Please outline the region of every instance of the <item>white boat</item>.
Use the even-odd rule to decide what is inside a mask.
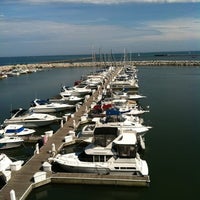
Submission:
[[[54,103],[65,103],[63,104],[69,103],[71,106],[71,104],[75,104],[84,100],[84,99],[83,97],[73,96],[67,96],[65,97],[61,95],[58,96],[60,97],[54,98],[49,99],[49,102]]]
[[[124,112],[123,113],[130,116],[133,115],[139,115],[143,114],[147,112],[149,112],[149,110],[147,110],[139,109],[136,105],[136,107],[131,108],[133,109],[128,110],[128,109]]]
[[[131,134],[129,133],[135,134],[135,137],[137,137],[139,142],[140,149],[145,149],[145,145],[143,135],[144,132],[148,131],[151,127],[144,126],[138,123],[134,124],[130,123],[132,122],[126,123],[128,122],[122,123],[115,123],[117,122],[112,123],[100,124],[98,121],[97,124],[88,124],[84,126],[77,136],[77,137],[81,138],[82,136],[83,138],[88,137],[88,138],[92,137],[95,130],[95,128],[115,127],[119,129],[119,132],[123,133],[125,136],[125,133]],[[97,120],[96,118],[95,120]]]
[[[140,115],[146,112],[150,112],[148,110],[144,110],[138,106],[136,102],[132,100],[122,99],[116,98],[118,99],[111,99],[110,102],[108,100],[104,101],[102,101],[103,104],[107,103],[111,103],[113,108],[119,109],[118,110],[121,114],[126,113],[130,115]]]
[[[12,112],[14,113],[13,116],[9,119],[5,119],[3,123],[4,126],[6,126],[10,124],[19,124],[24,126],[25,127],[30,128],[44,126],[51,124],[59,120],[58,119],[56,116],[54,116],[49,114],[37,113],[32,113],[24,109],[20,108],[21,109],[15,110]]]
[[[82,85],[75,85],[77,86],[69,87],[63,86],[62,88],[62,92],[60,92],[60,95],[65,97],[74,96],[84,96],[91,93],[93,91],[89,88],[86,87],[88,86]]]
[[[10,168],[11,163],[12,165],[12,161],[6,154],[2,153],[0,155],[0,172],[2,172],[6,170],[9,170]]]
[[[143,125],[139,123],[135,123],[130,121],[126,121],[124,122],[115,122],[111,123],[113,122],[107,123],[111,126],[112,126],[116,127],[115,126],[119,127],[124,130],[128,130],[133,131],[137,133],[142,135],[151,129],[153,127]]]
[[[36,100],[32,101],[31,107],[29,109],[30,112],[39,113],[50,113],[63,111],[69,109],[75,108],[75,106],[73,105],[68,104],[54,103],[50,103],[50,102],[46,100],[34,99]]]
[[[70,103],[77,103],[82,101],[85,99],[82,97],[75,96],[71,96],[67,98],[67,101]]]
[[[137,152],[137,142],[135,134],[123,135],[118,135],[118,128],[114,127],[106,127],[106,129],[95,129],[94,133],[93,142],[86,147],[82,152],[78,152],[66,154],[63,155],[59,154],[54,158],[49,159],[57,163],[65,170],[69,172],[82,173],[87,173],[110,174],[117,173],[121,175],[124,173],[127,174],[142,176],[148,176],[148,166],[145,160],[142,160]]]
[[[82,96],[89,94],[92,92],[91,88],[88,88],[88,86],[84,84],[78,84],[80,85],[73,86],[73,89],[77,92]]]
[[[105,123],[110,125],[111,126],[116,126],[120,127],[124,129],[130,129],[137,132],[138,133],[143,133],[148,131],[148,130],[153,127],[148,126],[141,124],[143,123],[143,119],[132,115],[121,114],[118,109],[110,109],[106,111],[106,117],[102,118],[96,118],[96,123],[99,124]],[[94,119],[92,120],[93,122],[94,120]]]
[[[126,92],[113,92],[112,94],[113,98],[118,98],[116,97],[121,98],[122,98],[130,100],[138,100],[144,98],[145,98],[147,97],[142,95],[136,94],[129,94]]]
[[[96,126],[96,124],[88,124],[84,126],[78,135],[78,137],[82,137],[87,136],[88,137],[89,136],[93,136],[93,133]]]
[[[101,77],[102,78],[96,77],[95,76],[93,77],[87,78],[84,82],[87,84],[90,89],[97,89],[99,85],[100,87],[103,83],[103,79],[105,78]]]
[[[25,128],[23,125],[14,124],[10,124],[8,125],[4,128],[5,129],[0,130],[0,134],[3,134],[5,136],[25,136],[30,135],[36,132],[35,131],[34,129]]]
[[[111,88],[114,89],[122,90],[123,89],[134,90],[139,88],[138,84],[138,80],[134,75],[130,76],[128,74],[122,73],[124,74],[118,74],[118,76],[113,79],[110,84]]]
[[[146,112],[150,112],[147,110],[143,110],[143,109],[138,107],[135,101],[131,101],[124,99],[114,99],[112,100],[113,106],[113,107],[117,108],[121,114],[126,113],[130,115],[140,115]]]
[[[0,149],[8,149],[15,148],[21,146],[24,140],[21,138],[17,136],[16,137],[12,136],[5,136],[1,134],[0,137]]]
[[[24,161],[23,160],[13,161],[5,154],[4,153],[0,153],[0,178],[1,183],[6,183],[10,180],[11,176],[11,172],[13,171],[17,171],[20,170],[22,165],[23,165]]]

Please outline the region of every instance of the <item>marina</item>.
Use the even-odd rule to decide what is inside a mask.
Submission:
[[[184,86],[183,81],[187,81],[185,82],[190,84],[189,77],[193,73],[193,82],[198,82],[198,74],[199,68],[188,68],[190,67],[182,68],[171,68],[165,67],[161,69],[156,67],[148,68],[150,67],[141,67],[139,75],[140,84],[142,89],[141,93],[145,95],[150,103],[151,112],[147,115],[150,115],[150,119],[153,120],[152,125],[157,123],[157,126],[151,130],[149,134],[146,135],[147,143],[147,150],[145,154],[147,159],[150,166],[151,180],[150,189],[146,190],[136,189],[132,189],[133,192],[126,191],[126,194],[143,196],[145,199],[153,197],[153,192],[159,188],[160,192],[157,193],[158,196],[163,199],[170,198],[170,194],[165,193],[166,188],[161,186],[160,183],[164,184],[164,183],[171,183],[169,187],[174,193],[178,198],[179,194],[184,199],[190,195],[192,190],[195,190],[198,176],[195,177],[193,173],[189,174],[194,178],[190,180],[193,181],[193,187],[192,189],[186,184],[181,184],[178,180],[182,180],[181,171],[173,175],[177,181],[173,183],[169,181],[172,177],[169,172],[165,171],[166,175],[165,175],[157,168],[167,169],[168,165],[164,162],[164,157],[173,158],[173,159],[177,158],[179,159],[175,160],[175,165],[178,166],[178,162],[182,162],[182,154],[179,150],[175,148],[174,143],[170,138],[173,137],[177,142],[178,136],[179,138],[183,134],[187,135],[183,129],[180,133],[183,133],[180,135],[179,132],[180,128],[179,123],[176,122],[176,127],[173,123],[168,127],[167,125],[169,121],[165,121],[164,119],[168,119],[169,114],[160,116],[160,113],[155,110],[158,106],[160,110],[164,110],[167,114],[167,110],[163,107],[170,108],[177,101],[171,100],[162,102],[161,105],[165,105],[164,107],[157,105],[155,101],[152,101],[152,99],[160,99],[162,95],[165,98],[165,90],[161,91],[158,93],[152,93],[152,88],[151,90],[152,85],[155,87],[155,84],[159,80],[161,84],[160,88],[165,88],[161,80],[165,80],[165,75],[169,76],[173,75],[169,85],[172,93],[173,84],[175,80],[173,77],[176,73],[176,77],[180,73],[179,79],[184,80],[180,82],[181,85]],[[194,152],[190,156],[190,160],[194,160],[195,152],[191,149],[186,152],[183,148],[181,148],[183,152],[187,155],[191,152]],[[196,138],[195,133],[198,128],[192,130],[188,132]],[[71,186],[66,186],[72,189],[73,192],[73,187],[79,188],[78,190],[81,190],[78,185],[76,186],[72,186],[73,184],[68,182]],[[186,188],[187,186],[188,192],[180,193],[181,188]],[[61,186],[58,185],[62,182],[57,181],[53,187],[56,188]],[[193,102],[195,106],[198,104],[194,103],[199,99],[197,95]],[[173,118],[174,124],[178,116],[178,112]],[[159,134],[163,127],[165,127],[164,134]],[[182,146],[181,143],[176,143],[176,148]],[[176,151],[170,154],[167,152],[170,151],[170,153],[172,149],[176,149]],[[103,186],[99,186],[94,190],[98,192],[98,188],[103,188]],[[177,92],[182,98],[183,96],[180,95],[182,90],[181,89]],[[169,149],[168,147],[169,141],[172,146],[173,147]],[[157,158],[161,159],[163,163],[157,162]],[[193,87],[194,91],[198,84],[194,84]],[[163,136],[167,142],[163,144]],[[65,191],[70,195],[72,195],[69,190]],[[186,179],[189,180],[191,179],[186,174]],[[174,187],[176,187],[176,191],[180,191],[177,194],[175,191]],[[184,113],[179,109],[179,110],[184,117]],[[188,119],[188,121],[191,126],[192,122]],[[157,152],[162,151],[162,156]],[[185,95],[182,99],[188,99]],[[174,131],[170,132],[170,131],[173,126]],[[53,183],[53,179],[47,179]],[[177,183],[181,185],[177,189]],[[87,185],[83,186],[87,191]],[[176,94],[173,94],[174,97],[178,98]],[[142,73],[148,71],[147,75]],[[157,141],[162,141],[162,148],[160,142]],[[120,189],[121,193],[123,190],[121,187]],[[183,140],[185,145],[187,142]],[[175,153],[175,152],[179,152],[179,155]],[[198,166],[194,166],[194,170]],[[40,168],[44,161],[43,159]],[[158,80],[155,78],[160,77]],[[162,195],[165,194],[166,198]],[[198,140],[194,140],[198,143]],[[89,176],[91,174],[85,174]],[[155,135],[158,139],[156,140]],[[113,191],[114,189],[109,188]],[[57,175],[61,173],[56,173]],[[109,192],[107,194],[109,197]],[[50,188],[49,187],[44,188]]]
[[[200,31],[200,0],[109,0],[105,1],[99,0],[27,0],[3,0],[0,4],[0,25],[1,29],[0,40],[0,177],[0,200],[103,200],[178,200],[199,199],[200,162],[199,158],[200,136],[200,94],[199,90],[200,82]]]
[[[10,192],[14,190],[10,188],[14,188],[15,194],[17,199],[25,199],[31,190],[36,187],[52,182],[52,183],[59,182],[73,183],[102,184],[107,184],[137,186],[149,186],[150,180],[148,174],[148,169],[145,170],[143,175],[137,174],[137,171],[131,171],[129,173],[123,172],[115,174],[108,172],[104,178],[105,174],[100,171],[102,170],[93,171],[94,175],[89,175],[82,173],[77,174],[66,173],[65,175],[52,173],[51,166],[51,160],[53,160],[56,153],[60,152],[63,147],[64,143],[74,143],[75,138],[75,129],[79,126],[82,116],[90,110],[92,103],[98,100],[103,93],[105,93],[105,88],[110,87],[110,82],[114,80],[115,76],[119,74],[122,69],[121,67],[115,67],[115,70],[107,77],[106,78],[104,84],[99,86],[97,90],[93,90],[91,97],[84,92],[85,98],[84,103],[76,108],[76,112],[72,114],[69,119],[67,118],[65,123],[61,119],[61,127],[50,137],[44,143],[44,145],[39,148],[38,143],[36,145],[35,153],[32,157],[24,166],[20,167],[19,171],[12,173],[11,179],[8,177],[4,177],[8,180],[6,185],[1,189],[0,197],[3,199],[9,198]],[[20,180],[20,176],[23,176],[23,185],[16,180]],[[139,154],[134,156],[139,158]],[[84,90],[81,90],[81,95],[83,95],[82,92]],[[118,129],[113,127],[112,129]],[[125,161],[127,159],[121,159]],[[49,167],[50,169],[45,169]],[[42,167],[44,169],[41,171]],[[140,161],[138,160],[136,163]]]

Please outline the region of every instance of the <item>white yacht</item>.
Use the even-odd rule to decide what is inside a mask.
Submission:
[[[10,169],[10,165],[12,164],[12,161],[6,154],[2,153],[0,155],[0,172],[2,172],[6,170]]]
[[[3,134],[5,136],[25,136],[30,135],[36,132],[35,131],[34,129],[25,128],[23,125],[15,124],[10,124],[8,125],[3,129],[0,130],[0,134]]]
[[[91,93],[93,91],[89,88],[87,88],[87,85],[75,85],[77,86],[69,87],[63,86],[62,88],[62,92],[61,90],[60,95],[65,97],[74,96],[83,96]]]
[[[137,152],[137,148],[138,141],[137,143],[136,135],[132,133],[130,134],[126,133],[118,134],[119,129],[115,127],[102,127],[100,128],[95,128],[93,139],[93,142],[86,147],[82,152],[78,152],[66,154],[63,155],[59,154],[54,158],[49,159],[57,163],[65,170],[69,172],[82,173],[91,173],[106,174],[119,173],[120,175],[124,173],[127,174],[142,176],[148,175],[148,166],[145,160],[142,160]]]
[[[94,76],[92,77],[93,76],[89,77],[84,81],[88,86],[90,89],[96,89],[103,84],[103,81],[104,77],[98,76]]]
[[[96,126],[96,124],[88,124],[86,125],[82,128],[80,133],[78,135],[79,137],[86,136],[93,136],[93,133]]]
[[[66,104],[56,103],[52,103],[46,100],[34,99],[36,100],[32,101],[31,107],[29,109],[30,112],[39,113],[50,113],[63,111],[69,109],[75,108],[75,106],[74,105]]]
[[[120,110],[125,114],[130,116],[133,115],[139,115],[149,112],[149,110],[144,110],[137,107],[139,106],[136,106],[134,107],[129,110],[127,110],[129,109],[125,107]]]
[[[16,137],[12,136],[5,136],[1,134],[0,137],[0,149],[8,149],[15,148],[21,146],[24,140],[21,138],[17,136]]]
[[[5,153],[0,153],[0,178],[1,183],[8,183],[6,182],[10,179],[10,175],[11,171],[18,171],[20,169],[24,162],[23,160],[12,161]]]
[[[21,108],[20,109],[12,111],[14,113],[12,117],[4,120],[3,125],[6,126],[9,124],[19,124],[24,126],[25,127],[30,128],[44,126],[51,124],[59,120],[58,119],[56,116],[54,116],[49,114],[37,113],[33,113]]]
[[[96,123],[99,124],[107,124],[107,125],[120,127],[121,129],[125,130],[129,129],[138,133],[143,134],[148,131],[148,130],[152,128],[151,126],[147,126],[143,124],[143,119],[135,116],[128,116],[124,114],[117,114],[118,110],[112,109],[106,111],[106,117],[102,118],[95,118]],[[95,119],[91,120],[94,121],[94,120]]]
[[[122,98],[130,100],[138,100],[144,98],[146,98],[146,96],[138,94],[127,94],[129,93],[122,91],[118,91],[120,92],[113,92],[112,94],[113,98]]]
[[[66,97],[62,95],[60,95],[56,98],[51,98],[50,97],[49,102],[54,103],[62,103],[66,104],[67,103],[71,105],[71,104],[75,104],[80,102],[84,100],[84,99],[83,97],[73,96],[66,96]]]
[[[123,114],[124,113],[128,113],[132,115],[140,115],[145,113],[146,112],[150,112],[147,110],[143,110],[143,109],[138,107],[137,103],[134,101],[130,101],[126,99],[114,99],[112,100],[113,106],[113,107],[117,108],[119,111],[119,112]]]
[[[122,76],[119,78],[120,77],[116,78],[114,79],[116,80],[111,81],[110,85],[112,89],[123,89],[125,88],[131,90],[135,90],[139,88],[138,84],[138,80],[132,77],[131,78],[127,76],[128,77],[122,77]]]

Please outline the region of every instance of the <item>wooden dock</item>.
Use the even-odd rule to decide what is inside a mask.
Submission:
[[[93,93],[74,114],[74,116],[67,120],[59,130],[50,137],[48,139],[47,143],[40,148],[39,154],[35,153],[29,161],[25,163],[19,171],[12,172],[12,176],[5,186],[1,189],[0,194],[0,200],[10,200],[10,191],[13,190],[15,191],[16,199],[21,200],[27,199],[26,198],[33,188],[49,183],[54,183],[83,184],[111,184],[118,185],[143,186],[147,186],[150,181],[148,176],[141,177],[133,176],[126,176],[106,175],[71,173],[59,173],[45,172],[46,176],[45,180],[35,182],[33,178],[36,172],[43,172],[42,164],[48,160],[52,155],[52,144],[54,144],[56,148],[56,152],[58,152],[62,149],[64,142],[65,136],[69,135],[69,131],[74,131],[80,123],[81,116],[86,113],[89,109],[92,103],[98,96],[102,91],[103,87],[101,87]],[[109,79],[105,84],[109,83]],[[75,127],[73,126],[75,121]],[[117,73],[117,70],[114,72]]]

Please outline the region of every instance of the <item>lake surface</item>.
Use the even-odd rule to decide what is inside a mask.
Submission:
[[[52,184],[36,189],[29,195],[28,200],[54,200],[59,197],[59,199],[84,200],[100,199],[135,200],[153,200],[158,199],[167,200],[178,199],[185,200],[192,197],[198,200],[199,196],[200,162],[199,158],[200,150],[200,125],[199,121],[200,117],[200,67],[139,67],[138,76],[139,79],[140,93],[148,97],[140,102],[144,107],[149,106],[151,111],[145,114],[144,119],[145,123],[154,127],[145,135],[146,143],[146,150],[143,157],[148,162],[151,182],[148,188],[121,187],[117,186],[73,185]],[[28,107],[31,100],[36,97],[41,98],[48,98],[59,93],[62,84],[72,85],[74,81],[79,79],[82,74],[88,73],[92,68],[77,68],[55,69],[17,77],[13,77],[6,79],[0,81],[0,91],[1,95],[0,102],[0,122],[2,123],[5,118],[9,116],[9,111],[11,107],[16,108],[20,106]]]
[[[200,60],[200,51],[178,51],[174,52],[151,52],[135,53],[131,53],[127,52],[124,56],[124,53],[104,54],[101,55],[97,54],[95,55],[96,61],[123,61],[125,57],[127,61],[128,60],[140,61],[157,60]],[[0,66],[7,65],[11,65],[35,63],[52,62],[58,61],[62,62],[81,61],[91,61],[92,56],[90,55],[55,55],[53,56],[32,56],[12,57],[0,57]]]
[[[91,69],[91,67],[85,67],[81,68],[67,68],[44,70],[44,71],[28,74],[24,74],[19,76],[9,77],[5,79],[0,80],[0,123],[1,125],[6,118],[10,118],[11,115],[10,110],[21,108],[28,109],[32,100],[36,98],[47,99],[54,96],[59,94],[62,85],[67,85],[72,86],[75,80],[79,80],[82,75],[86,75],[89,71],[91,72],[96,69]],[[7,150],[0,150],[1,151],[6,152],[7,155],[17,159],[21,159],[25,160],[32,155],[35,148],[35,144],[24,144],[24,146],[20,148],[13,149]],[[51,124],[53,125],[43,127],[43,128],[36,129],[38,135],[42,135],[45,131],[52,130],[56,130],[59,128],[59,124]]]

